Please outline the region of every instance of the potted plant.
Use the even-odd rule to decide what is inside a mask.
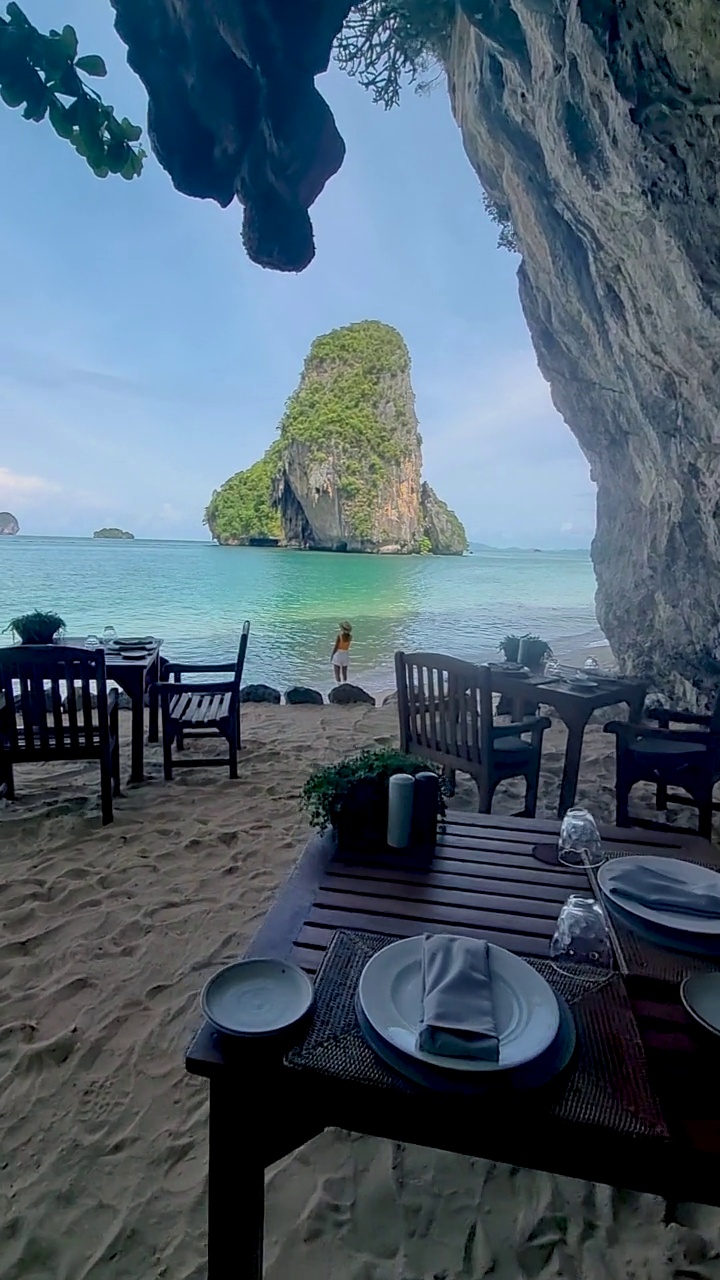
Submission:
[[[331,827],[335,832],[339,851],[368,853],[377,848],[386,849],[389,777],[398,773],[415,774],[428,771],[440,772],[432,764],[394,749],[368,749],[335,764],[317,768],[307,779],[301,795],[301,803],[308,816],[310,824],[322,832]],[[444,799],[439,795],[439,810],[444,813]]]
[[[503,654],[507,662],[512,663],[521,662],[531,670],[539,670],[544,660],[552,655],[552,650],[549,644],[538,636],[528,633],[517,635],[511,633],[505,636],[498,644],[498,648]]]
[[[6,630],[12,630],[19,638],[23,645],[44,645],[51,644],[58,632],[65,628],[65,622],[60,616],[53,612],[36,610],[30,613],[13,618]]]
[[[498,650],[503,653],[506,662],[517,663],[520,643],[521,639],[525,638],[509,632],[498,644]]]
[[[549,644],[536,635],[527,634],[521,637],[518,660],[533,672],[541,671],[545,660],[552,656],[552,650]]]

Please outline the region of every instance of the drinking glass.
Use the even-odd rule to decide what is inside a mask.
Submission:
[[[566,971],[577,965],[591,966],[599,971],[613,969],[613,954],[609,933],[601,907],[595,898],[587,894],[571,893],[562,907],[550,946],[550,957],[556,968]]]
[[[109,644],[117,639],[117,632],[114,626],[110,625],[106,625],[103,631],[103,641],[105,644]]]
[[[589,673],[600,671],[600,665],[594,657],[589,656],[584,663],[584,669]]]
[[[603,863],[605,856],[603,852],[601,838],[593,816],[584,808],[573,808],[568,810],[562,821],[558,842],[558,860],[565,865],[572,867],[597,867]]]
[[[85,649],[94,650],[102,647],[102,643],[98,635],[91,633],[86,636],[85,643]]]
[[[544,664],[544,675],[549,678],[557,678],[560,674],[560,663],[554,657],[550,656]]]

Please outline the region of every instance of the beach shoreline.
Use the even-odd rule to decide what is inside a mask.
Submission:
[[[163,783],[160,746],[147,748],[148,784],[124,788],[111,827],[100,826],[97,765],[87,762],[17,769],[18,803],[0,802],[0,1008],[2,1204],[5,1231],[0,1234],[0,1272],[5,1277],[102,1275],[104,1280],[152,1280],[163,1275],[198,1280],[204,1273],[207,1172],[207,1089],[184,1072],[183,1053],[200,1020],[199,993],[210,974],[242,954],[310,834],[298,804],[301,786],[312,767],[366,747],[397,743],[396,708],[245,706],[239,780],[218,769],[180,771],[172,783]],[[616,1200],[607,1189],[526,1171],[517,1177],[502,1166],[330,1131],[268,1172],[267,1280],[389,1280],[489,1274],[508,1280],[521,1273],[528,1239],[550,1212],[565,1214],[570,1225],[569,1265],[585,1278],[628,1273],[669,1280],[686,1257],[681,1228],[663,1226],[661,1203],[649,1195]],[[613,817],[613,745],[598,723],[589,725],[577,797],[601,819]],[[562,769],[565,732],[556,720],[546,737],[538,813],[553,813]],[[514,781],[498,792],[495,812],[517,811],[520,795]],[[475,788],[461,775],[452,808],[476,808]],[[122,777],[128,774],[129,714],[121,713]],[[720,1236],[720,1216],[708,1211],[701,1224],[710,1243]],[[471,1229],[478,1240],[471,1273],[464,1269],[463,1250]]]

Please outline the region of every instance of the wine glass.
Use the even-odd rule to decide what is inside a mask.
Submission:
[[[560,673],[560,663],[551,654],[548,658],[544,665],[544,676],[549,679],[555,679],[559,677]]]
[[[579,868],[600,866],[605,859],[600,835],[593,816],[584,808],[572,808],[567,811],[562,821],[558,842],[558,860],[566,866]]]
[[[91,633],[86,636],[85,643],[85,648],[89,650],[94,650],[102,647],[102,643],[98,635],[93,633]]]
[[[117,632],[114,626],[110,625],[106,625],[103,631],[103,643],[107,645],[113,643],[117,638]]]
[[[576,965],[591,966],[597,970],[611,970],[613,966],[613,953],[609,932],[600,904],[591,894],[571,893],[562,907],[550,946],[550,958],[556,968],[573,976],[580,976],[571,972]]]
[[[584,668],[589,674],[600,671],[600,664],[594,657],[590,656],[584,661]]]

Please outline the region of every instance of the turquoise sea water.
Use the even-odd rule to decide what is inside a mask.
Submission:
[[[351,653],[351,679],[374,691],[394,686],[393,655],[397,648],[434,650],[477,661],[491,656],[499,638],[509,631],[534,631],[550,641],[558,653],[602,640],[593,609],[595,582],[587,552],[480,551],[462,558],[387,557],[245,548],[223,548],[210,543],[157,541],[119,542],[18,536],[0,538],[0,631],[13,615],[37,608],[54,609],[65,619],[69,635],[86,635],[112,623],[120,634],[154,634],[164,637],[164,653],[173,659],[227,660],[235,655],[241,621],[249,617],[252,627],[246,667],[247,681],[264,681],[282,690],[298,682],[326,690],[332,681],[329,658],[339,620],[351,620],[355,637]]]

